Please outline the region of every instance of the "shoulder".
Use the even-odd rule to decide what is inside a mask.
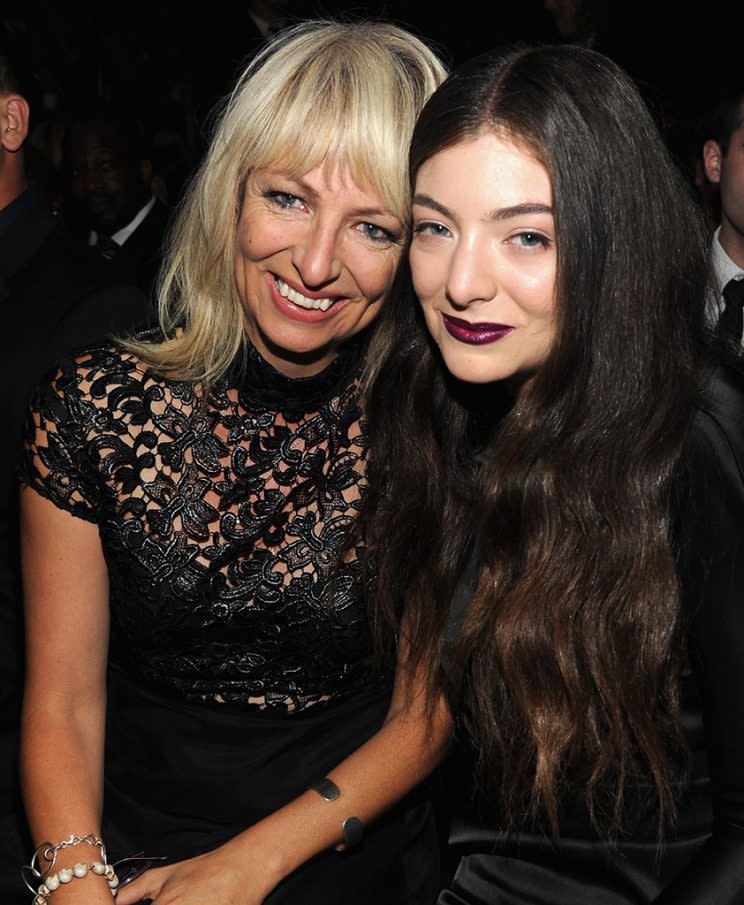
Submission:
[[[38,248],[33,263],[37,277],[58,278],[62,288],[78,296],[106,286],[107,276],[105,268],[83,241],[72,234],[63,222],[53,218],[53,225]],[[39,274],[38,269],[42,263],[49,273]]]
[[[147,239],[151,241],[160,240],[169,227],[174,213],[172,208],[157,200],[146,216],[124,244],[125,248],[135,236],[141,239]]]
[[[62,342],[82,343],[92,342],[102,337],[127,330],[152,321],[151,303],[144,292],[133,285],[115,283],[109,270],[80,240],[70,234],[67,228],[49,215],[51,226],[27,263],[15,273],[9,286],[10,302],[14,309],[14,321],[31,324],[42,317],[49,328],[48,346],[62,350]]]
[[[167,228],[174,216],[174,209],[157,199],[154,205],[148,216],[152,224],[157,224],[159,228]]]
[[[68,347],[79,346],[117,335],[127,335],[134,331],[139,331],[154,323],[155,315],[153,302],[144,292],[133,284],[123,283],[109,283],[97,287],[73,300],[59,320],[60,342],[66,343]]]
[[[719,364],[705,369],[701,374],[700,389],[695,409],[683,447],[683,459],[689,459],[697,467],[705,466],[706,462],[715,462],[730,466],[741,481],[744,477],[744,374],[730,365]]]
[[[744,377],[728,366],[716,366],[704,373],[698,401],[683,444],[673,487],[672,510],[681,544],[700,553],[708,551],[709,559],[723,550],[731,550],[741,544],[741,526],[744,522]]]
[[[37,384],[33,399],[38,401],[51,395],[63,398],[76,398],[96,405],[113,393],[127,385],[142,385],[154,377],[137,355],[126,349],[117,341],[105,340],[77,347],[58,357]]]
[[[102,268],[84,244],[72,237],[63,225],[44,210],[34,216],[33,222],[25,223],[19,234],[11,236],[5,254],[14,259],[10,264],[9,281],[11,301],[18,310],[18,316],[44,317],[52,324],[58,323],[70,307],[81,299],[106,285],[106,276]]]

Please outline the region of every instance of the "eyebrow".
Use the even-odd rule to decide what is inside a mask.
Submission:
[[[486,219],[490,222],[499,222],[517,216],[540,214],[553,214],[552,206],[539,202],[525,202],[490,211]],[[430,196],[425,194],[416,194],[413,198],[413,204],[417,204],[431,208],[449,219],[455,219],[453,213],[445,206],[441,204]]]
[[[353,216],[366,217],[389,217],[399,222],[399,218],[391,211],[385,208],[363,208],[359,209],[355,209],[351,212]]]

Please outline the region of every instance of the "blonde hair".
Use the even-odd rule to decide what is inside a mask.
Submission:
[[[426,100],[447,74],[441,59],[422,40],[398,26],[373,20],[345,23],[324,19],[303,22],[285,29],[250,62],[222,110],[209,149],[182,202],[170,233],[158,287],[158,312],[164,339],[156,343],[129,340],[122,343],[158,373],[179,379],[209,383],[225,374],[244,344],[243,309],[235,285],[233,267],[236,230],[245,182],[249,172],[278,165],[295,178],[323,163],[330,169],[347,167],[354,182],[375,193],[404,224],[410,223],[410,194],[407,171],[408,145],[417,115]]]

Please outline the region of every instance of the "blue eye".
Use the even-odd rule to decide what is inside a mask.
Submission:
[[[436,237],[445,237],[450,235],[449,230],[443,224],[425,221],[414,226],[413,232],[414,236],[419,235],[428,235]]]
[[[282,209],[290,209],[294,207],[299,203],[302,203],[302,199],[292,193],[270,189],[263,192],[263,197],[275,204],[278,207]]]
[[[525,231],[517,234],[512,237],[512,241],[524,248],[531,248],[546,247],[550,244],[550,240],[541,233],[529,231]]]
[[[367,222],[363,222],[358,225],[358,230],[366,237],[376,242],[387,243],[392,243],[396,241],[398,237],[389,230],[372,223]]]

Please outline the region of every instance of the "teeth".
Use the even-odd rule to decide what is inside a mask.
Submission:
[[[328,298],[310,299],[290,287],[276,276],[275,283],[278,290],[283,297],[306,309],[318,309],[326,312],[331,305],[334,299]]]

